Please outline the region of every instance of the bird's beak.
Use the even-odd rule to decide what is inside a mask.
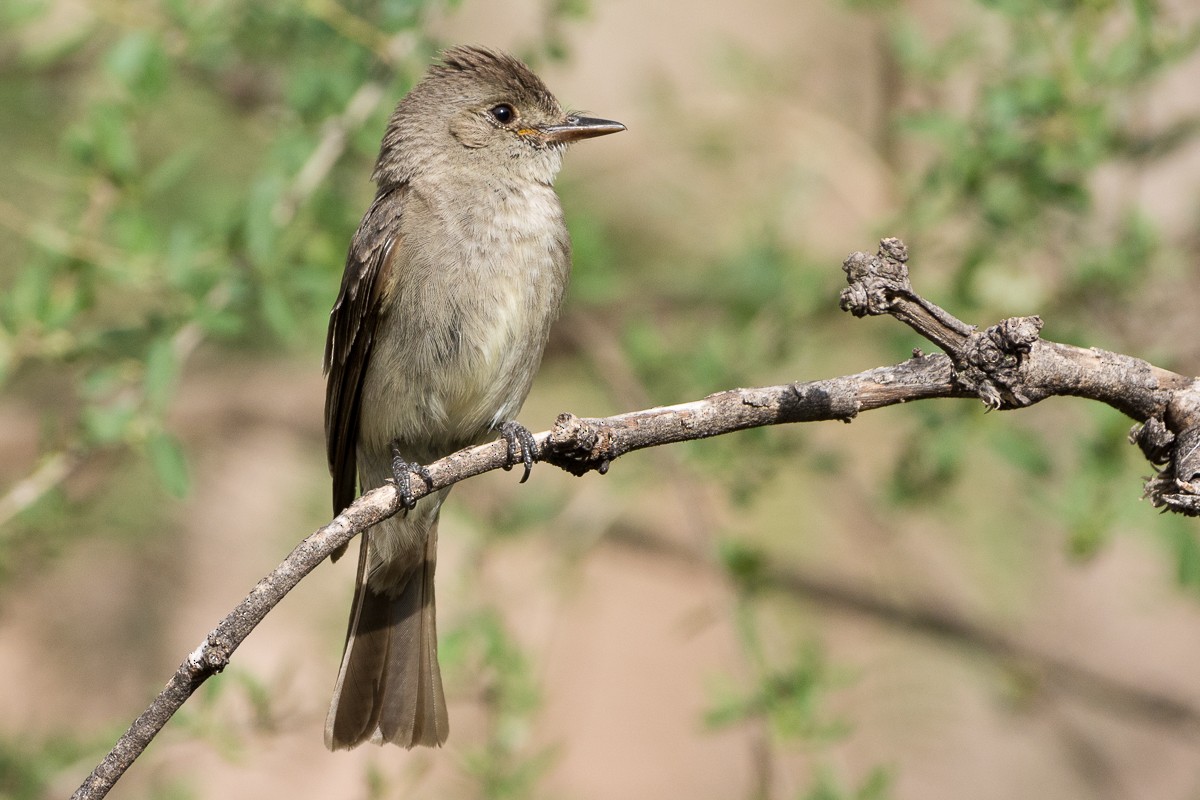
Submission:
[[[541,127],[539,131],[546,140],[551,143],[568,143],[580,140],[614,133],[626,130],[626,126],[618,122],[610,120],[577,116],[568,116],[562,124],[552,125]]]

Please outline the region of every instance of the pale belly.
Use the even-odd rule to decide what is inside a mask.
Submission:
[[[497,427],[517,415],[540,363],[552,321],[557,317],[567,276],[569,258],[557,200],[547,186],[545,202],[522,201],[517,211],[501,206],[485,219],[486,228],[443,232],[435,240],[452,246],[419,248],[425,258],[408,259],[396,280],[389,311],[380,319],[365,380],[358,447],[378,453],[398,439],[408,458],[426,462],[468,445],[493,438]]]

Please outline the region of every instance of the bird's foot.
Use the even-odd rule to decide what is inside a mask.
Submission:
[[[391,466],[393,475],[392,479],[396,487],[401,505],[407,510],[412,510],[415,506],[417,501],[413,496],[410,473],[416,473],[424,482],[428,492],[433,492],[433,477],[425,466],[404,460],[398,442],[393,442],[391,446],[392,460]]]
[[[524,483],[529,477],[534,462],[538,460],[539,454],[538,446],[533,435],[526,427],[515,421],[509,421],[500,425],[498,431],[507,444],[507,462],[503,469],[509,470],[518,463],[523,464],[524,472],[520,482]]]

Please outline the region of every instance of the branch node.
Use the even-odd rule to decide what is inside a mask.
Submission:
[[[991,409],[1028,407],[1034,401],[1022,391],[1021,369],[1034,344],[1038,341],[1043,323],[1039,316],[1008,318],[982,331],[974,331],[968,335],[955,362],[957,382],[968,390],[973,392]]]
[[[213,631],[208,636],[203,644],[189,658],[189,662],[193,664],[199,672],[207,676],[220,673],[228,666],[232,656],[232,648]]]
[[[581,476],[593,470],[606,475],[610,464],[619,454],[615,450],[611,432],[589,421],[568,413],[563,413],[557,418],[543,449],[540,460],[554,465],[576,476]]]
[[[836,419],[848,424],[857,416],[861,408],[855,386],[839,386],[839,381],[826,381],[815,384],[809,383],[794,383],[789,385],[791,396],[783,405],[781,411],[785,418],[804,419]],[[886,378],[877,378],[882,383],[886,383]]]
[[[1138,446],[1147,460],[1156,467],[1161,467],[1169,463],[1175,436],[1168,428],[1161,418],[1152,417],[1143,423],[1134,426],[1129,433],[1129,442]]]
[[[1164,468],[1151,478],[1146,481],[1143,494],[1156,507],[1190,516],[1200,516],[1200,424],[1173,435],[1160,420],[1152,419],[1136,430],[1130,435],[1151,461],[1165,462]]]
[[[847,276],[848,287],[842,290],[840,297],[840,307],[858,317],[888,313],[898,295],[911,296],[913,292],[905,263],[908,257],[906,247],[901,240],[894,238],[881,240],[879,250],[874,257],[860,251],[853,253],[843,262],[843,269]]]
[[[901,263],[906,263],[908,259],[908,254],[907,247],[903,241],[896,237],[888,237],[880,240],[879,254],[891,260]]]
[[[1200,425],[1184,431],[1176,436],[1175,462],[1174,467],[1176,480],[1183,484],[1187,484],[1189,491],[1195,491],[1194,485],[1200,482]]]
[[[774,401],[771,395],[767,392],[751,390],[742,390],[740,394],[741,401],[744,405],[755,408],[765,408],[771,406]],[[795,387],[793,383],[792,387],[794,392]]]

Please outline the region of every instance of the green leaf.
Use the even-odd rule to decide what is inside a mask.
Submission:
[[[124,441],[128,430],[136,414],[135,408],[128,403],[114,403],[106,405],[94,405],[86,407],[82,413],[81,420],[85,432],[92,445],[110,445]]]
[[[51,4],[46,0],[8,0],[0,9],[0,20],[15,29],[19,25],[27,24],[45,16]]]
[[[174,496],[181,497],[187,493],[190,483],[186,458],[181,444],[175,437],[163,431],[156,431],[145,442],[155,473],[165,489]]]
[[[261,307],[265,321],[275,334],[284,340],[293,336],[297,329],[297,319],[290,305],[289,300],[278,286],[273,284],[266,284],[261,287]]]
[[[155,415],[162,415],[166,411],[178,377],[178,365],[171,336],[162,336],[152,342],[147,351],[144,370],[144,392],[147,409]]]
[[[197,296],[202,295],[212,283],[204,279],[204,273],[196,264],[197,258],[200,248],[200,239],[196,229],[185,221],[172,224],[161,263],[163,273],[169,286]]]
[[[119,179],[127,179],[137,171],[137,152],[130,130],[130,122],[125,112],[113,104],[99,104],[92,109],[88,118],[70,131],[66,139],[69,150],[76,159],[86,166],[104,171]]]
[[[56,330],[67,327],[75,317],[84,300],[80,286],[72,281],[57,281],[52,288],[43,316],[43,322],[48,329]]]
[[[105,65],[109,73],[133,95],[139,99],[150,100],[162,93],[168,82],[170,64],[158,37],[145,30],[136,30],[122,37],[109,51],[105,59]]]
[[[201,149],[197,143],[190,143],[171,154],[157,165],[145,178],[144,188],[147,194],[157,194],[175,187],[183,181],[199,160]]]
[[[763,588],[768,560],[764,554],[743,543],[724,538],[719,544],[718,556],[728,576],[740,591],[751,593]]]
[[[26,327],[35,321],[41,322],[46,314],[51,280],[54,270],[46,263],[36,263],[21,271],[14,282],[8,287],[4,299],[5,323],[11,330],[19,330]]]
[[[818,768],[812,787],[802,796],[802,800],[882,800],[888,796],[888,791],[891,781],[887,771],[878,767],[873,770],[856,790],[848,791],[841,787],[840,782],[828,767]]]
[[[272,175],[261,178],[251,189],[245,213],[244,226],[246,248],[251,258],[260,268],[273,266],[277,259],[276,247],[279,237],[279,229],[272,216],[272,211],[284,188],[284,183],[282,177]]]

